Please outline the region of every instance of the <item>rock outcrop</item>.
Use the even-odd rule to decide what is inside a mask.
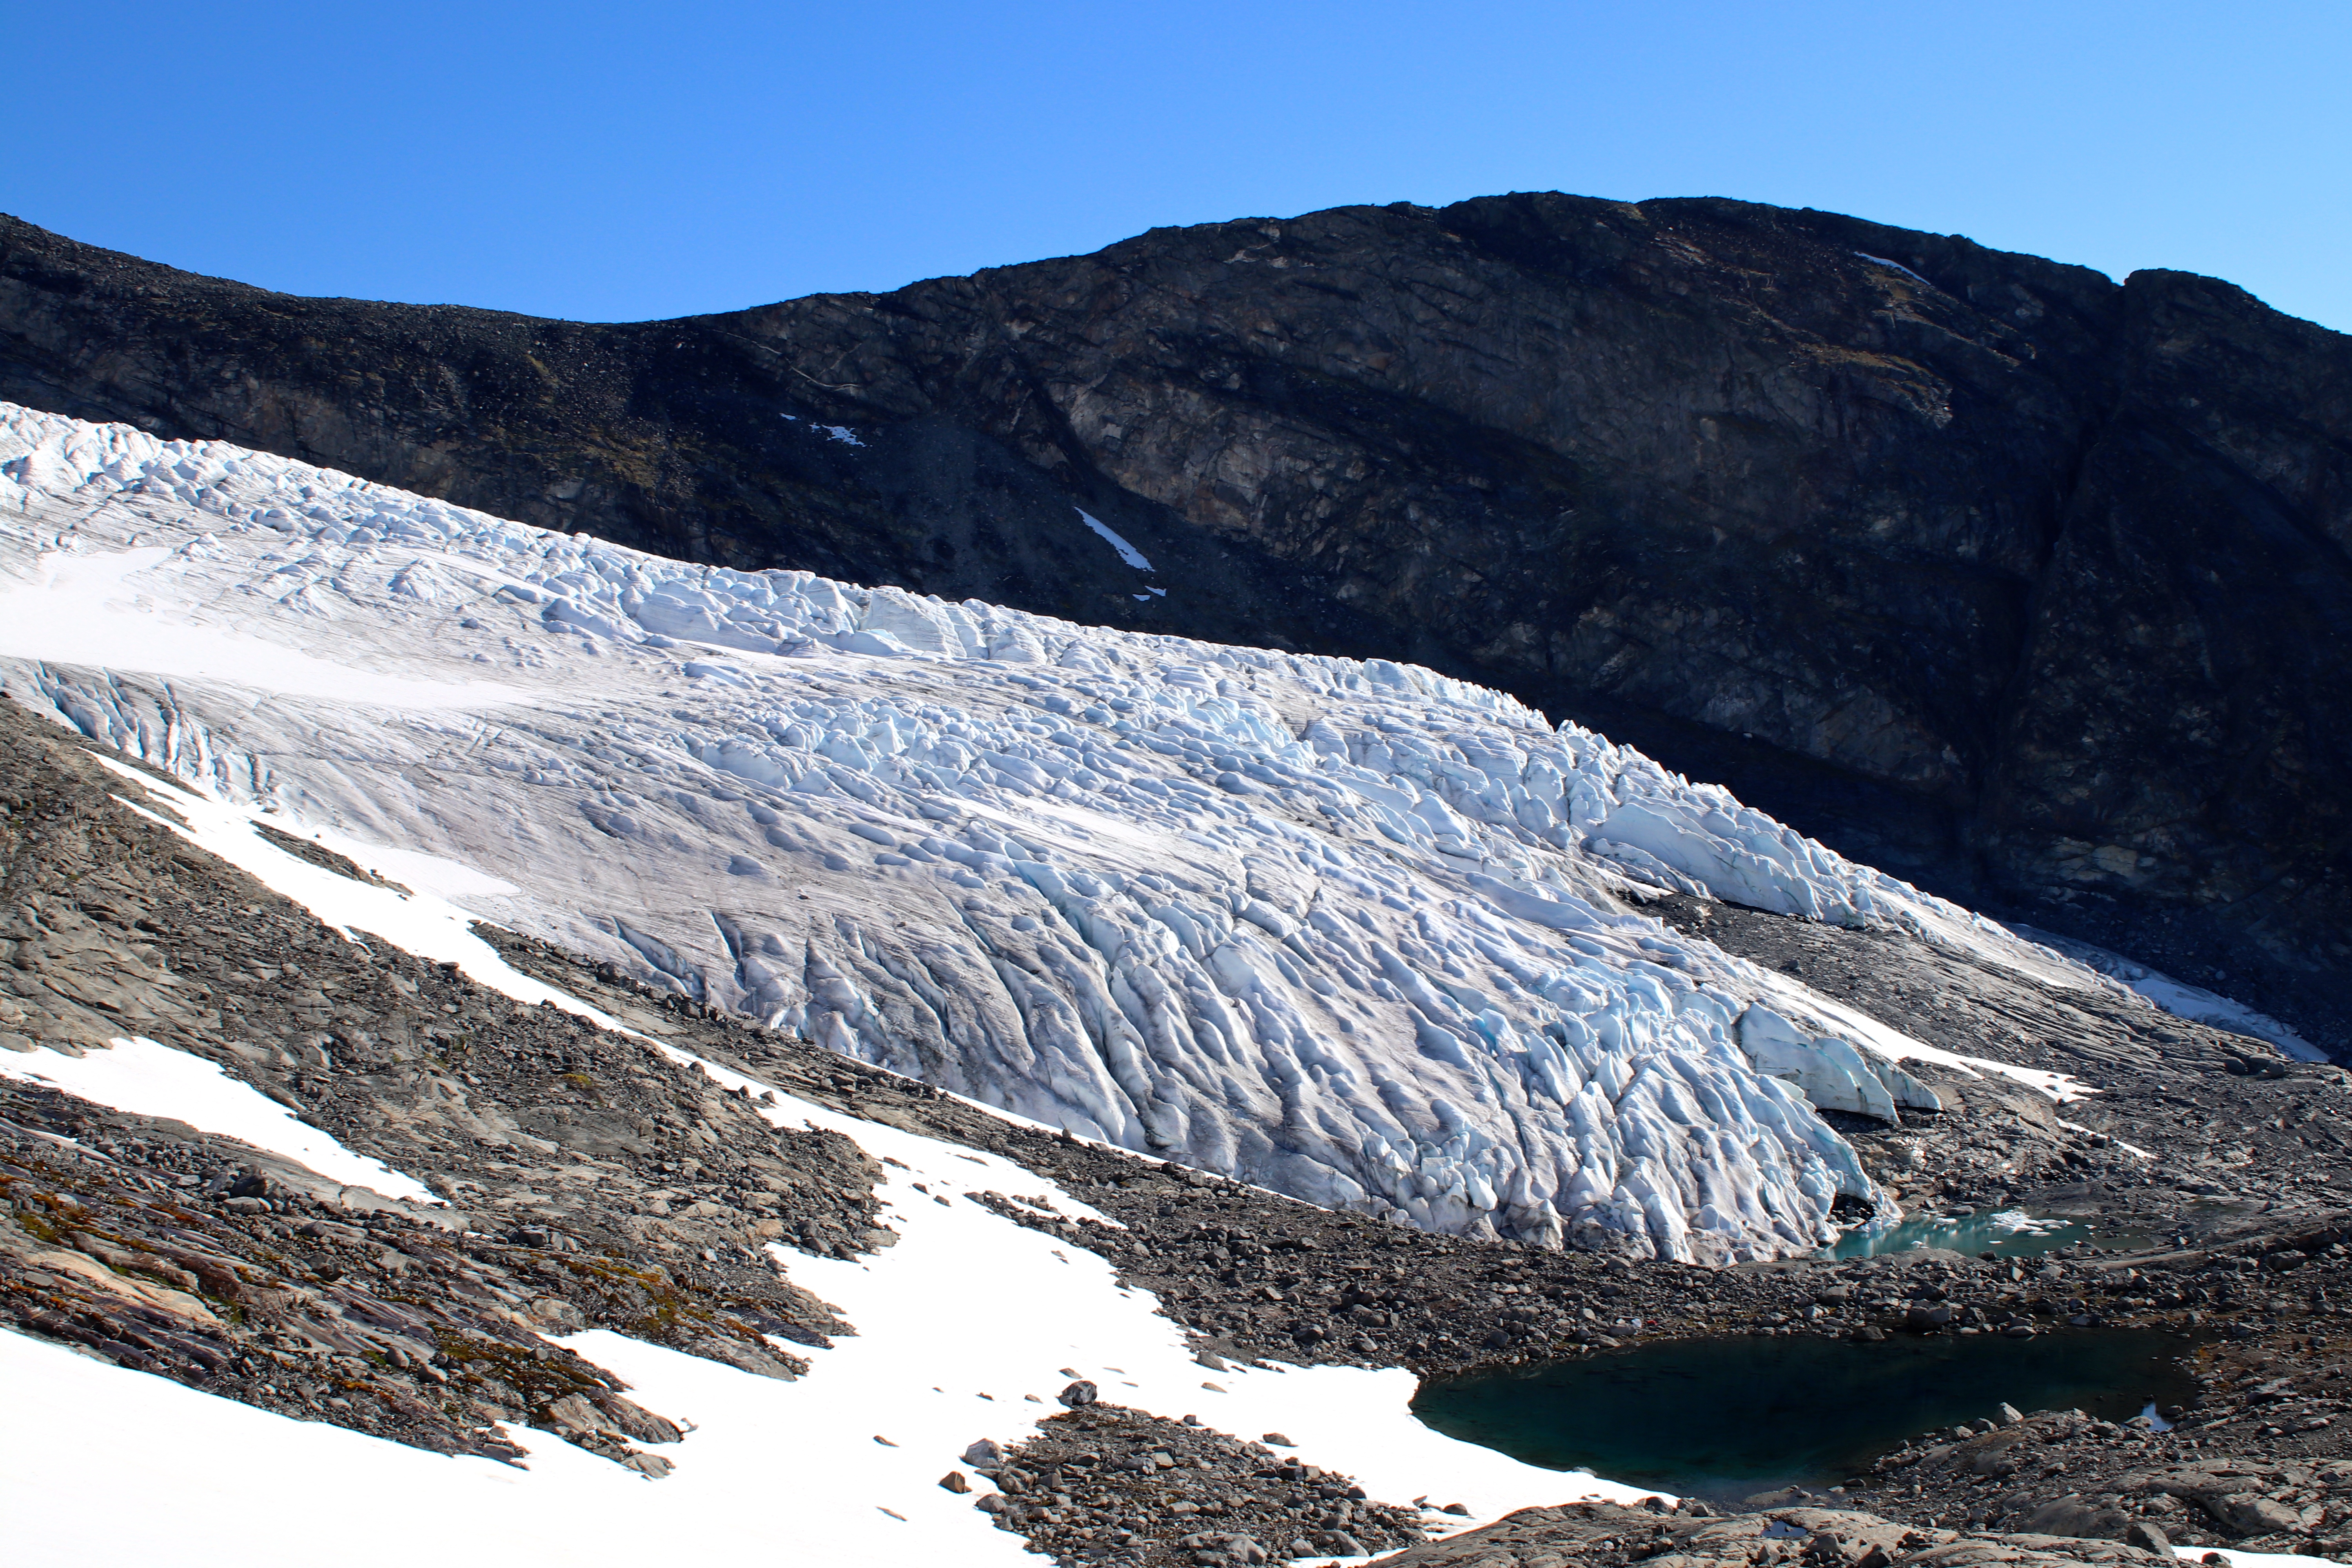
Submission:
[[[1629,204],[1524,195],[1158,230],[1094,255],[688,321],[610,326],[269,294],[91,249],[14,221],[0,228],[0,398],[177,435],[231,438],[492,510],[698,560],[796,566],[1117,625],[1424,661],[1600,726],[1853,852],[1937,889],[2228,986],[2326,1039],[2340,1033],[2352,919],[2352,722],[2333,697],[2352,664],[2352,344],[2211,279],[2152,270],[2126,280],[1836,216],[1709,200]]]

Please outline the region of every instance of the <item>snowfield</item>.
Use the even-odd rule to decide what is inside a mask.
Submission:
[[[1717,1262],[1805,1251],[1831,1240],[1833,1200],[1882,1205],[1852,1150],[1814,1111],[1933,1103],[1900,1059],[2010,1072],[2064,1098],[2069,1081],[1941,1054],[1633,912],[1614,895],[1639,883],[1851,924],[1892,923],[2053,984],[2121,993],[2115,980],[1836,854],[1601,737],[1423,669],[1120,633],[791,573],[709,569],[537,530],[223,443],[173,443],[0,405],[0,678],[9,694],[200,788],[211,802],[324,840],[416,893],[411,916],[455,944],[466,911],[610,959],[660,984],[1019,1115],[1307,1198],[1453,1232],[1607,1244],[1635,1255]]]

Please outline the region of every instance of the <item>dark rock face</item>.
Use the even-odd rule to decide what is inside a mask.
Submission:
[[[1947,892],[2134,952],[2334,1032],[2352,968],[2352,720],[2333,698],[2352,664],[2352,344],[2208,279],[2145,271],[2119,286],[2090,271],[1838,216],[1709,200],[1625,205],[1543,195],[1158,230],[1094,255],[677,322],[590,327],[467,310],[291,299],[170,271],[13,224],[0,228],[0,395],[56,411],[263,446],[501,513],[695,559],[797,566],[1145,629],[1423,660],[1598,725],[1870,859]],[[1133,542],[1158,571],[1138,573],[1076,522],[1080,506]]]

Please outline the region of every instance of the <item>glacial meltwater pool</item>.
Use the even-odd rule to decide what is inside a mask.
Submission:
[[[1920,1217],[1893,1225],[1849,1231],[1832,1247],[1817,1255],[1829,1259],[1848,1260],[1928,1247],[1944,1248],[1975,1257],[1989,1252],[2004,1257],[2032,1257],[2089,1240],[2108,1247],[2146,1246],[2153,1238],[2142,1232],[2101,1232],[2080,1221],[2011,1209],[1986,1210],[1956,1217]]]
[[[2194,1387],[2181,1360],[2190,1342],[2158,1331],[2118,1330],[2047,1333],[2024,1341],[2000,1336],[1901,1335],[1870,1345],[1822,1338],[1735,1338],[1664,1342],[1607,1355],[1425,1384],[1414,1402],[1415,1414],[1433,1429],[1534,1464],[1719,1501],[1784,1486],[1824,1487],[1851,1479],[1879,1454],[1928,1429],[1990,1415],[2004,1401],[2021,1410],[2077,1407],[2105,1419],[2126,1420],[2150,1404],[2185,1403]]]

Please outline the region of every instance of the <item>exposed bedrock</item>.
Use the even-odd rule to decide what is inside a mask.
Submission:
[[[178,436],[226,437],[515,517],[701,561],[789,565],[1139,629],[1417,660],[1581,719],[1898,874],[2230,988],[2325,1039],[2345,1038],[2351,721],[2332,697],[2352,664],[2352,348],[2221,282],[2178,273],[2100,274],[1836,216],[1706,200],[1625,205],[1546,194],[1158,230],[1093,255],[677,322],[585,326],[471,310],[295,299],[172,271],[10,223],[0,228],[0,397]],[[1131,543],[1124,553],[1084,528],[1080,507]]]

